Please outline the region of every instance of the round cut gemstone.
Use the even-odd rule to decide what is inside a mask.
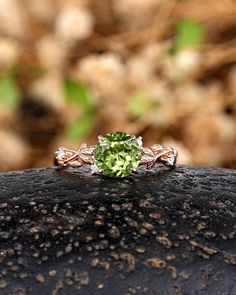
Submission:
[[[133,136],[127,133],[119,132],[112,132],[103,136],[99,136],[98,142],[95,147],[94,154],[94,159],[98,169],[108,176],[113,177],[124,177],[130,175],[132,171],[136,169],[141,159],[141,151],[140,144],[137,139]]]

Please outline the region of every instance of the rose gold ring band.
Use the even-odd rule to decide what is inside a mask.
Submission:
[[[93,152],[96,146],[88,146],[84,143],[82,143],[78,150],[71,150],[63,147],[59,147],[55,154],[56,154],[54,160],[54,164],[62,168],[65,167],[80,167],[85,164],[94,164]],[[147,168],[150,169],[154,166],[154,164],[159,162],[164,164],[168,166],[174,166],[176,162],[178,152],[170,146],[165,147],[159,144],[155,144],[149,147],[141,147],[141,160],[139,165],[146,165]]]

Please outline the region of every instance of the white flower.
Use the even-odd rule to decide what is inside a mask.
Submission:
[[[0,0],[0,30],[7,34],[15,37],[20,38],[24,37],[24,35],[26,31],[27,23],[27,19],[25,11],[25,7],[23,5],[23,1],[15,0]]]
[[[156,78],[156,73],[161,66],[162,65],[162,61],[165,57],[166,52],[167,48],[167,44],[165,43],[163,44],[151,44],[143,46],[140,51],[136,54],[130,57],[127,63],[127,78],[132,86],[137,87],[143,86],[148,84]]]
[[[192,74],[195,70],[199,68],[202,60],[201,57],[200,53],[195,50],[196,49],[192,49],[188,48],[190,49],[185,49],[180,51],[177,55],[174,62],[176,66],[177,71],[185,75]]]
[[[57,68],[64,64],[67,53],[67,49],[62,42],[54,37],[54,35],[47,35],[42,38],[41,38],[37,44],[37,52],[38,58],[42,66],[43,65],[46,69],[53,68]]]
[[[16,61],[19,56],[20,52],[20,48],[17,42],[13,40],[9,39],[0,39],[0,67],[11,67]]]
[[[59,37],[60,38],[65,42],[69,43],[84,39],[90,36],[93,30],[94,20],[93,16],[89,10],[85,8],[81,7],[73,6],[68,6],[61,11],[56,21],[56,32]]]
[[[147,65],[143,59],[139,56],[130,58],[127,65],[128,76],[127,77],[131,85],[138,87],[142,82],[142,84],[147,83],[153,78],[153,69]]]
[[[65,102],[64,96],[63,81],[62,77],[58,73],[54,72],[56,73],[51,73],[43,77],[36,80],[31,84],[30,93],[34,98],[41,101],[45,104],[53,108],[53,109],[61,111],[65,106],[64,104]]]
[[[125,68],[119,56],[114,54],[108,53],[101,55],[93,55],[86,57],[79,62],[78,67],[78,75],[87,83],[103,94],[109,96],[107,95],[117,94],[120,90],[120,89],[123,84],[125,77]]]

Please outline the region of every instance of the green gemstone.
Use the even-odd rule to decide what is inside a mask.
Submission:
[[[124,177],[130,175],[132,171],[136,169],[141,159],[141,151],[139,143],[135,137],[127,133],[119,132],[112,132],[102,136],[100,136],[94,150],[94,157],[95,163],[100,171],[101,169],[105,175],[112,177]]]

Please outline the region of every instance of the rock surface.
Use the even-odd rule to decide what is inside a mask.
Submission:
[[[57,171],[53,168],[38,169],[0,174],[0,294],[50,294],[54,295],[58,294],[94,294],[131,295],[136,294],[159,295],[187,294],[210,295],[236,295],[236,171],[232,170],[178,165],[175,169],[171,170],[165,167],[156,167],[148,172],[143,168],[133,175],[123,179],[112,179],[90,174],[89,167]]]

